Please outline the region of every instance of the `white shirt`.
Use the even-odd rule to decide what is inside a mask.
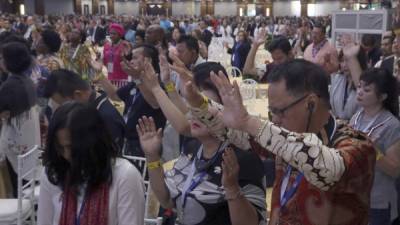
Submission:
[[[109,200],[108,225],[144,225],[145,200],[145,196],[143,180],[137,169],[128,161],[126,159],[118,158],[113,168],[113,177],[112,184],[109,191]],[[50,183],[46,175],[43,172],[40,182],[41,184],[40,191],[38,215],[38,225],[58,225],[60,218],[62,206],[62,202],[60,201],[62,192],[60,188]],[[78,199],[78,210],[83,200],[78,198]]]

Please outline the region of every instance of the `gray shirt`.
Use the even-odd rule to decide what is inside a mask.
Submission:
[[[341,74],[340,73],[331,76],[330,100],[331,107],[331,111],[336,118],[344,120],[349,120],[356,113],[359,108],[356,99],[356,90],[352,86],[352,82],[348,81],[347,75]]]

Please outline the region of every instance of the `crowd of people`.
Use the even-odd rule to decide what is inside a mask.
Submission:
[[[165,224],[190,224],[351,225],[391,225],[399,224],[400,158],[399,82],[400,35],[388,30],[379,41],[375,35],[364,34],[359,42],[345,34],[340,38],[341,48],[330,42],[331,17],[299,18],[185,16],[168,18],[164,16],[31,16],[1,15],[0,20],[0,198],[17,198],[17,156],[38,144],[43,150],[42,163],[45,169],[40,179],[40,196],[38,202],[37,223],[41,225],[72,224],[144,224],[146,188],[151,188],[159,203]],[[224,50],[231,55],[231,65],[245,78],[267,84],[268,118],[251,115],[245,106],[238,81],[229,81],[236,73],[209,58],[216,38],[223,44]],[[142,177],[136,165],[125,159],[126,155],[144,157],[147,162],[148,175]],[[259,51],[267,51],[271,57],[260,66],[256,61]],[[271,211],[267,211],[266,186],[272,187]],[[163,163],[174,160],[172,168],[164,169]],[[144,187],[143,178],[150,179],[150,187]]]

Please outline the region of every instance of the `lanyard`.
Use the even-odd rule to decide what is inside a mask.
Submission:
[[[72,60],[74,60],[76,57],[79,50],[81,46],[80,43],[75,50],[72,56]]]
[[[290,188],[288,188],[289,181],[292,170],[292,168],[289,164],[284,178],[282,182],[281,188],[280,199],[280,207],[283,208],[284,208],[287,203],[293,196],[298,188],[303,177],[304,176],[303,173],[299,173],[296,177],[295,181],[294,182]]]
[[[82,203],[78,214],[75,219],[75,225],[80,225],[80,220],[82,216],[86,202],[86,193],[83,199],[83,202]]]
[[[132,101],[126,112],[125,116],[124,114],[124,119],[127,124],[129,116],[129,115],[131,112],[134,104],[137,98],[138,98],[140,94],[141,93],[137,91],[136,87],[134,88],[130,91],[130,95],[132,96]]]
[[[360,121],[361,119],[361,115],[363,111],[361,111],[356,114],[355,124],[354,122],[354,127],[355,129],[363,132],[367,134],[367,136],[371,136],[374,130],[380,127],[385,124],[385,123],[391,119],[390,117],[383,121],[384,122],[379,123],[374,126],[378,118],[381,113],[379,112],[369,124],[363,129],[361,129],[361,125]]]

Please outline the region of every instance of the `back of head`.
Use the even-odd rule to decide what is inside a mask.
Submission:
[[[182,35],[179,39],[177,43],[180,44],[180,43],[184,43],[189,50],[193,50],[197,53],[199,53],[199,47],[198,40],[192,36],[188,35]]]
[[[272,85],[283,80],[286,85],[286,89],[290,95],[297,96],[302,96],[308,93],[313,93],[323,100],[330,109],[328,86],[328,76],[322,67],[308,61],[301,59],[295,59],[281,64],[274,69],[268,77],[268,82]]]
[[[362,36],[361,43],[362,45],[368,47],[375,47],[376,43],[376,40],[374,35],[370,34],[365,34]]]
[[[111,181],[112,177],[112,159],[116,157],[117,153],[116,149],[109,134],[104,121],[96,108],[91,105],[74,102],[68,102],[59,107],[50,121],[46,146],[46,150],[43,157],[47,175],[50,182],[63,188],[67,185],[70,186],[77,186],[87,182],[89,187],[94,187],[102,183]],[[61,146],[58,134],[60,130],[67,130],[70,135],[70,157],[69,161],[64,157],[61,151],[65,151],[65,146]],[[69,176],[69,180],[67,184],[67,176]]]
[[[45,44],[51,53],[56,53],[60,49],[62,42],[62,41],[58,33],[53,30],[49,29],[46,29],[41,33],[42,39]]]
[[[47,98],[53,97],[52,96],[57,93],[63,97],[73,97],[75,90],[90,90],[90,85],[85,81],[77,74],[72,71],[63,69],[58,70],[52,71],[51,75],[47,79],[44,90],[44,96]]]
[[[28,70],[32,63],[32,57],[29,50],[25,44],[18,42],[8,42],[10,43],[3,44],[0,49],[0,54],[2,55],[5,67],[9,72],[16,74],[21,74],[27,70]]]
[[[395,116],[398,117],[399,115],[399,109],[398,88],[398,84],[396,78],[391,74],[387,70],[379,68],[372,68],[363,72],[360,77],[360,81],[364,81],[368,85],[373,84],[377,93],[378,97],[386,95],[386,97],[382,103],[384,108],[389,111]]]
[[[222,103],[218,90],[211,80],[210,77],[210,73],[213,72],[217,75],[219,71],[222,71],[225,76],[228,77],[227,73],[225,69],[220,63],[214,62],[207,62],[199,64],[193,69],[194,79],[194,84],[201,90],[210,90],[214,92],[219,98],[220,102],[218,103]]]
[[[285,53],[287,56],[292,49],[291,45],[289,41],[286,37],[281,36],[277,36],[279,37],[274,38],[268,46],[267,49],[270,52],[272,52],[278,49]]]

